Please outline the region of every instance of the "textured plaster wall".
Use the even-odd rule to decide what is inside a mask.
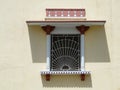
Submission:
[[[73,90],[77,90],[81,89],[86,90],[120,90],[120,85],[119,87],[120,79],[120,52],[120,43],[119,41],[120,37],[119,33],[120,25],[119,26],[120,21],[119,17],[120,15],[119,10],[120,1],[118,0],[61,0],[6,0],[2,0],[0,3],[0,90],[55,90],[59,89],[68,90],[66,89]],[[44,20],[45,16],[45,8],[86,8],[87,20],[106,20],[105,26],[93,26],[86,32],[85,37],[85,52],[86,66],[86,70],[91,71],[91,75],[87,77],[85,82],[81,82],[79,79],[79,76],[51,76],[51,82],[46,82],[43,76],[40,75],[40,71],[46,69],[46,59],[45,61],[46,53],[46,35],[44,31],[42,31],[40,26],[28,26],[25,21],[28,20]]]
[[[113,6],[112,11],[112,26],[113,32],[112,30],[113,36],[113,40],[112,38],[113,42],[112,51],[113,52],[112,67],[113,72],[111,73],[113,73],[113,77],[114,85],[115,89],[120,90],[120,84],[119,86],[120,81],[119,77],[120,79],[120,68],[119,70],[120,66],[120,59],[119,61],[120,57],[120,54],[119,56],[120,52],[120,41],[119,43],[120,38],[119,31],[120,27],[119,22],[120,24],[120,18],[119,20],[120,13],[118,11],[120,3],[120,1],[118,0],[112,0],[112,8]]]

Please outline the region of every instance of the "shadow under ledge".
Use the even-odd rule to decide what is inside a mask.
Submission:
[[[55,87],[53,88],[57,87],[56,88],[62,87],[60,88],[64,87],[62,88],[66,87],[70,88],[68,87],[73,88],[92,88],[92,85],[91,74],[86,74],[85,76],[85,80],[81,80],[82,75],[81,77],[82,74],[54,74],[50,75],[50,81],[46,81],[46,77],[47,73],[46,75],[42,74],[41,75],[41,76],[43,87],[48,88],[50,88]]]

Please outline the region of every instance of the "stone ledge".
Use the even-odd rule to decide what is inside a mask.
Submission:
[[[90,74],[90,71],[41,71],[40,73],[44,75],[45,74],[50,74],[57,75],[64,74],[62,75],[67,74],[72,74],[70,75],[75,74]]]

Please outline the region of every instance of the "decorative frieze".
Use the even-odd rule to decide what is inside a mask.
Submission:
[[[85,17],[86,13],[85,14],[85,9],[46,9],[46,17]]]

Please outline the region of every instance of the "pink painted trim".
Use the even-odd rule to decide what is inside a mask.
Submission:
[[[46,10],[46,16],[49,17],[85,17],[86,13],[85,14],[85,9],[63,9],[65,8],[61,9],[56,8],[52,9],[53,8],[49,9],[51,8],[47,9]]]

